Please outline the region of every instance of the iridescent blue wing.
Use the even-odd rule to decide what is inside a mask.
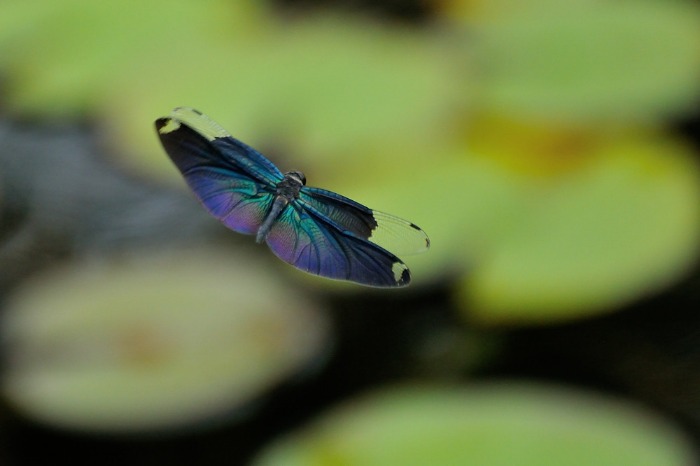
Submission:
[[[305,207],[297,200],[289,204],[275,222],[266,238],[266,242],[273,252],[281,259],[304,271],[329,278],[352,281],[369,286],[382,287],[399,287],[408,285],[410,281],[410,274],[406,265],[395,255],[336,224],[322,213],[312,207]]]
[[[261,154],[228,134],[224,129],[204,115],[193,109],[181,107],[174,110],[170,116],[156,120],[155,125],[162,144],[168,155],[180,171],[189,186],[206,209],[228,227],[240,233],[249,234],[256,233],[274,199],[275,185],[284,177],[278,168]]]
[[[163,144],[167,141],[174,142],[176,147],[183,145],[185,150],[177,150],[172,153],[165,147],[173,161],[183,173],[190,167],[196,165],[212,166],[237,171],[271,187],[283,179],[283,175],[275,165],[255,149],[232,137],[225,129],[202,113],[194,109],[186,107],[178,107],[167,117],[157,120],[156,125]]]
[[[410,254],[417,253],[427,250],[431,244],[425,232],[415,224],[395,216],[371,209],[350,199],[333,192],[313,187],[303,187],[300,193],[300,200],[305,207],[311,206],[343,229],[347,230],[358,236],[382,247],[400,254]]]

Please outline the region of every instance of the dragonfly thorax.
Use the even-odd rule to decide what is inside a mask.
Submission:
[[[306,180],[304,174],[298,171],[290,171],[284,175],[284,177],[276,186],[276,195],[272,204],[257,232],[255,240],[259,243],[265,240],[273,225],[285,208],[299,197],[300,190],[305,184]]]
[[[290,171],[284,175],[284,177],[276,186],[276,193],[278,196],[282,196],[288,200],[291,201],[299,197],[299,192],[306,183],[305,175],[299,171]]]

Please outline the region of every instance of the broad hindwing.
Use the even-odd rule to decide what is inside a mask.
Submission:
[[[259,183],[242,177],[237,173],[205,167],[196,167],[190,170],[186,178],[188,184],[208,211],[230,229],[245,234],[255,234],[258,230],[271,206],[274,199],[274,194],[266,190],[261,190]]]
[[[170,116],[156,120],[156,127],[162,143],[168,154],[185,177],[192,167],[205,165],[237,172],[272,188],[278,182],[282,180],[283,175],[274,164],[253,148],[234,138],[223,128],[205,115],[194,109],[185,107],[178,107],[172,111]]]
[[[360,237],[398,254],[410,254],[422,252],[429,248],[430,242],[425,232],[413,223],[395,216],[371,209],[350,199],[330,191],[311,187],[303,187],[300,196],[302,204],[312,207],[341,227]]]
[[[407,267],[399,258],[382,248],[348,231],[344,231],[324,221],[320,212],[304,208],[298,200],[288,205],[275,222],[266,238],[266,242],[274,253],[284,261],[304,271],[329,278],[354,281],[365,285],[379,287],[398,287],[407,285],[410,281],[410,274]]]
[[[227,226],[235,231],[246,234],[254,234],[262,223],[274,197],[275,184],[284,177],[273,164],[253,149],[229,136],[221,127],[203,115],[192,109],[178,108],[168,117],[156,120],[156,127],[162,143],[166,151],[204,207]]]

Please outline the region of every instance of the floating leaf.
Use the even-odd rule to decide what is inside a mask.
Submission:
[[[697,260],[700,223],[700,168],[691,154],[679,143],[662,136],[629,135],[603,139],[582,148],[587,154],[587,162],[574,170],[531,188],[521,212],[497,238],[463,282],[459,295],[465,310],[471,316],[487,322],[529,322],[564,319],[610,309],[657,290],[679,277]]]
[[[602,466],[687,466],[694,463],[691,444],[680,432],[652,413],[598,396],[542,386],[506,383],[481,385],[466,389],[412,388],[407,387],[376,393],[347,403],[306,428],[290,435],[267,448],[253,464],[257,466],[336,465],[350,466],[421,465],[442,466],[464,464],[477,464],[483,466],[562,466],[595,465]]]
[[[691,108],[700,96],[700,9],[695,2],[680,1],[610,2],[579,1],[574,4],[537,0],[525,2],[500,2],[485,13],[474,5],[470,24],[473,29],[472,42],[480,67],[482,105],[498,112],[553,121],[567,120],[593,122],[616,120],[638,121],[655,120]]]
[[[27,114],[76,115],[93,109],[113,91],[115,83],[128,77],[132,82],[142,79],[142,67],[165,50],[185,50],[191,47],[205,48],[224,34],[236,31],[231,37],[246,37],[252,41],[255,37],[252,32],[259,16],[248,2],[228,2],[221,0],[209,0],[205,2],[157,0],[152,2],[91,2],[87,0],[67,0],[56,2],[38,0],[34,2],[17,2],[0,6],[0,18],[4,10],[10,18],[21,16],[20,27],[13,23],[8,33],[0,35],[0,51],[5,52],[0,59],[0,65],[4,68],[10,91],[7,96],[8,106],[16,112]],[[160,70],[169,76],[168,66]],[[162,85],[164,79],[162,74],[159,78]],[[174,61],[169,68],[176,69]],[[25,5],[37,5],[33,9]]]
[[[164,50],[143,68],[139,80],[125,79],[106,108],[111,134],[134,155],[130,162],[142,169],[160,170],[170,166],[158,146],[154,135],[143,131],[144,125],[180,105],[192,106],[208,114],[236,137],[263,151],[283,169],[314,167],[324,173],[342,171],[337,162],[349,156],[371,164],[386,154],[362,153],[363,148],[384,140],[434,140],[437,134],[444,134],[444,118],[462,103],[460,87],[448,58],[431,38],[416,31],[372,24],[366,20],[317,16],[284,24],[255,41],[220,43],[188,50]],[[169,68],[177,69],[177,73],[163,74]]]
[[[1,392],[17,409],[32,418],[61,427],[102,431],[131,431],[182,427],[237,412],[277,383],[303,369],[323,352],[328,339],[328,326],[313,303],[275,280],[246,253],[224,259],[219,252],[197,251],[102,263],[77,265],[34,280],[16,293],[1,318],[5,369]]]

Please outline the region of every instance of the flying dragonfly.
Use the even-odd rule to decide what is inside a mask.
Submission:
[[[307,186],[304,174],[299,171],[282,172],[259,152],[233,137],[219,125],[197,110],[179,106],[170,115],[156,120],[155,127],[165,150],[203,206],[226,226],[237,232],[255,236],[258,243],[265,242],[280,259],[306,272],[333,279],[346,280],[373,287],[399,287],[408,285],[411,279],[408,266],[385,248],[395,248],[404,253],[417,253],[428,249],[431,243],[424,231],[411,222],[372,209],[331,191]]]

